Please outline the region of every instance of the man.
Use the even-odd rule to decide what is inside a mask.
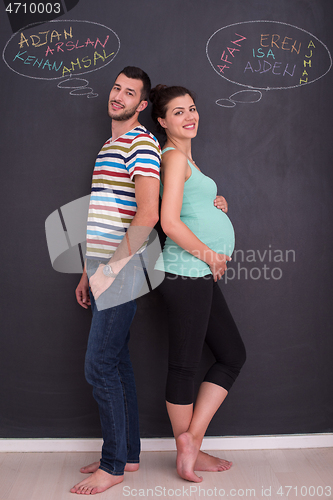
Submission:
[[[88,215],[86,267],[76,290],[76,297],[79,304],[86,309],[91,304],[93,314],[88,343],[85,366],[86,379],[93,387],[93,394],[98,404],[102,428],[103,444],[101,461],[81,469],[81,473],[93,472],[90,476],[72,488],[71,492],[81,494],[93,494],[101,492],[123,481],[124,470],[133,471],[139,468],[140,443],[136,392],[133,372],[128,351],[129,329],[136,310],[135,297],[141,287],[144,277],[143,267],[146,239],[158,219],[160,146],[153,135],[140,125],[138,119],[139,113],[147,107],[150,84],[149,76],[137,67],[126,67],[118,75],[109,96],[108,113],[112,120],[112,137],[104,145],[97,158],[92,181],[92,190]],[[92,294],[89,299],[89,284]]]

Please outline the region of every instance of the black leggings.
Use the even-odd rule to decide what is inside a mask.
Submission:
[[[200,362],[204,341],[208,345],[216,360],[207,373],[204,380],[220,386],[229,391],[237,377],[246,359],[245,348],[236,325],[234,321],[218,284],[214,282],[212,275],[198,278],[192,278],[166,273],[165,278],[159,288],[167,307],[169,334],[169,352],[168,373],[166,391],[166,401],[175,404],[184,405],[194,403],[194,378]]]

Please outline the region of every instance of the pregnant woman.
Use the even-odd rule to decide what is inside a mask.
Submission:
[[[163,151],[161,167],[161,226],[167,236],[163,251],[156,264],[156,269],[165,272],[165,279],[159,287],[167,308],[169,336],[169,354],[166,399],[167,410],[172,426],[177,448],[177,472],[184,479],[196,482],[203,481],[194,471],[222,471],[230,468],[231,462],[214,457],[200,451],[201,444],[207,428],[213,416],[224,400],[237,377],[245,360],[245,347],[217,282],[223,275],[234,248],[234,229],[226,213],[227,207],[225,199],[217,194],[217,187],[214,181],[203,173],[195,163],[191,154],[191,140],[196,137],[199,119],[192,92],[182,87],[157,85],[151,92],[150,98],[153,104],[152,115],[157,125],[165,131],[167,139]],[[201,385],[194,405],[194,379],[201,358],[204,341],[209,346],[215,358],[215,362],[208,371]]]

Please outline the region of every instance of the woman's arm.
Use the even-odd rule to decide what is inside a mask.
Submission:
[[[168,236],[178,245],[191,254],[208,264],[212,272],[215,281],[221,278],[226,269],[226,261],[231,261],[230,257],[223,254],[216,253],[205,244],[181,221],[180,216],[182,205],[185,180],[188,178],[189,168],[186,156],[182,153],[176,150],[172,150],[163,155],[163,195],[161,209],[161,225],[164,232]]]

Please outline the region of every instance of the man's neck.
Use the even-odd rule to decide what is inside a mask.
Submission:
[[[140,124],[137,117],[132,117],[134,118],[124,121],[122,121],[112,120],[111,128],[112,134],[112,139],[113,141],[117,139],[121,136],[134,129],[135,127],[140,126]]]

